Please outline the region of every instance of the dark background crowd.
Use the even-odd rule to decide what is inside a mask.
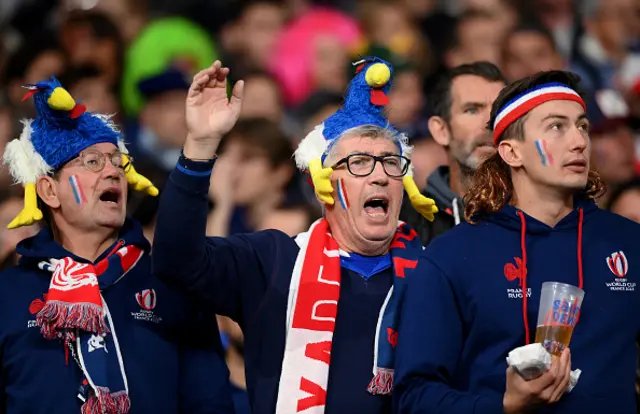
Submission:
[[[341,104],[343,91],[353,72],[352,62],[371,54],[392,62],[396,70],[388,108],[390,121],[409,136],[416,149],[412,160],[418,185],[423,187],[430,172],[447,162],[446,152],[430,138],[427,123],[432,104],[428,96],[438,76],[450,67],[481,60],[495,63],[511,81],[545,70],[565,68],[581,75],[590,110],[593,163],[610,189],[599,204],[640,223],[640,1],[631,0],[237,0],[1,0],[0,9],[0,147],[20,135],[22,118],[35,116],[32,101],[22,101],[26,85],[55,75],[76,99],[93,112],[114,114],[133,154],[138,171],[147,176],[160,188],[177,161],[186,134],[184,102],[192,75],[219,58],[230,68],[232,80],[246,80],[242,118],[224,140],[212,179],[210,217],[207,232],[212,237],[276,227],[291,235],[303,231],[321,214],[305,177],[297,173],[290,157],[299,140]],[[0,171],[0,259],[5,267],[15,263],[15,243],[37,232],[37,227],[6,230],[7,223],[22,209],[21,187],[13,184],[5,166]],[[242,335],[236,324],[221,318],[232,381],[240,388],[244,387]],[[131,193],[128,213],[143,223],[147,236],[152,239],[157,199]]]

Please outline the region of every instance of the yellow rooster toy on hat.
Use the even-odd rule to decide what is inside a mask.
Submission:
[[[384,112],[384,107],[389,101],[387,94],[391,87],[392,66],[387,62],[376,57],[368,57],[356,63],[356,74],[349,86],[343,107],[337,111],[308,134],[301,142],[295,153],[296,164],[302,170],[310,173],[315,192],[319,200],[325,204],[333,205],[333,188],[330,178],[333,170],[323,165],[331,147],[347,130],[364,125],[372,125],[382,127],[394,132],[397,138],[396,142],[401,154],[409,159],[411,151],[407,137],[394,129],[390,124]],[[421,194],[413,178],[411,165],[403,179],[403,185],[413,207],[427,219],[433,222],[434,216],[438,211],[434,201]]]
[[[113,143],[124,156],[125,174],[127,181],[135,190],[145,192],[152,196],[158,196],[158,190],[148,179],[136,172],[132,164],[126,147],[117,128],[108,116],[87,112],[84,106],[76,103],[69,93],[64,89],[58,80],[53,77],[49,80],[27,86],[28,92],[23,99],[34,98],[37,115],[35,119],[23,121],[24,127],[20,137],[8,143],[4,153],[3,162],[8,165],[11,174],[16,182],[24,186],[24,208],[8,225],[9,229],[32,225],[43,218],[43,213],[38,207],[36,189],[37,178],[53,173],[88,147],[100,143]]]

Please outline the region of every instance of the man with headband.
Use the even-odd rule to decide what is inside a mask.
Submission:
[[[0,413],[127,414],[228,413],[234,410],[229,396],[228,372],[223,360],[219,335],[211,313],[206,314],[151,275],[150,247],[139,224],[126,218],[127,184],[152,196],[158,195],[158,189],[135,171],[120,133],[107,116],[86,112],[85,107],[77,103],[55,78],[27,86],[25,99],[34,98],[37,116],[32,120],[25,120],[21,136],[7,144],[3,157],[14,179],[25,188],[25,207],[9,225],[10,229],[36,223],[44,218],[43,228],[37,235],[18,244],[16,251],[21,257],[19,265],[0,274]]]
[[[589,125],[582,96],[577,90],[580,78],[568,72],[550,71],[514,82],[501,91],[492,108],[490,124],[498,152],[481,165],[465,198],[465,222],[427,246],[416,269],[407,273],[408,286],[402,309],[396,360],[397,387],[394,391],[397,413],[520,413],[541,408],[546,413],[636,413],[634,382],[637,353],[635,341],[640,333],[640,290],[636,285],[633,263],[640,263],[639,225],[595,206],[595,200],[603,189],[597,174],[589,169],[590,150]],[[505,360],[510,351],[534,341],[542,283],[550,281],[578,286],[586,292],[570,344],[559,357],[553,357],[549,371],[527,382]],[[583,371],[571,392],[567,391],[572,366]]]
[[[296,165],[309,173],[317,196],[324,206],[324,217],[313,224],[308,231],[292,239],[276,229],[225,238],[205,238],[210,176],[219,142],[237,120],[242,100],[242,82],[236,83],[229,101],[226,94],[226,81],[229,70],[218,63],[196,75],[187,99],[188,136],[183,154],[170,178],[161,200],[154,242],[154,265],[160,277],[197,297],[214,312],[230,317],[239,323],[245,335],[245,358],[248,393],[254,414],[316,413],[335,412],[390,413],[394,353],[397,336],[397,306],[404,292],[405,271],[415,266],[422,247],[416,233],[397,221],[405,187],[412,199],[414,206],[433,220],[434,202],[421,196],[412,179],[406,138],[390,126],[383,111],[390,85],[392,68],[387,62],[371,57],[358,62],[342,107],[306,136],[295,153]]]

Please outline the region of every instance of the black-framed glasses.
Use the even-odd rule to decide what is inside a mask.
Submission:
[[[127,165],[124,165],[124,158],[122,153],[118,151],[111,153],[104,153],[95,149],[89,149],[83,151],[73,160],[69,164],[80,161],[87,170],[94,172],[99,172],[103,170],[106,164],[107,160],[109,160],[113,166],[123,171]],[[128,162],[132,162],[132,159],[130,158]]]
[[[350,174],[359,177],[364,177],[370,175],[374,171],[376,163],[380,162],[383,167],[384,172],[390,177],[397,178],[403,177],[407,173],[410,163],[409,159],[400,155],[387,155],[379,156],[357,153],[343,158],[335,163],[333,169],[345,163]]]

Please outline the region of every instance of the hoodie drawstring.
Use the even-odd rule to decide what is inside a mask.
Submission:
[[[520,218],[521,224],[521,251],[522,255],[521,278],[523,297],[522,309],[523,315],[523,319],[525,330],[525,335],[526,345],[530,344],[530,333],[529,329],[527,307],[528,303],[527,292],[527,265],[526,242],[526,220],[523,212],[519,211],[517,213]],[[582,254],[582,240],[583,220],[584,216],[583,209],[579,207],[578,211],[579,215],[578,229],[577,250],[579,288],[583,289],[583,277]]]
[[[459,208],[458,202],[458,198],[457,197],[453,199],[453,203],[452,204],[453,210],[454,222],[456,226],[461,223]]]

